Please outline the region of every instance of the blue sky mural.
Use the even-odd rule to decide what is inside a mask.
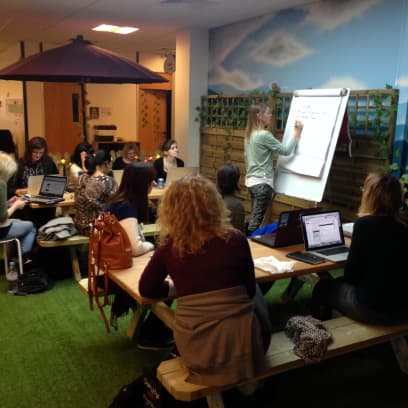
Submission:
[[[318,2],[302,7],[284,10],[275,14],[252,19],[212,30],[210,34],[210,56],[211,64],[209,78],[209,88],[217,92],[228,93],[246,93],[255,89],[268,90],[271,82],[277,82],[283,91],[291,91],[295,89],[347,86],[353,89],[364,89],[384,87],[386,83],[408,85],[408,70],[397,78],[398,68],[402,60],[400,45],[404,32],[407,16],[400,11],[406,9],[406,0],[378,0],[335,0]]]
[[[210,54],[209,93],[240,94],[251,92],[255,90],[269,91],[271,83],[278,83],[282,92],[290,92],[296,89],[349,87],[353,90],[374,89],[384,89],[387,83],[400,89],[400,95],[395,140],[405,139],[408,91],[408,0],[322,0],[305,6],[283,10],[276,13],[217,28],[210,31]]]

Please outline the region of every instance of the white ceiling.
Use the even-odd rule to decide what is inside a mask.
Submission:
[[[153,51],[157,52],[161,49],[175,49],[176,32],[190,28],[212,28],[294,6],[314,2],[310,0],[0,0],[0,52],[19,41],[47,43],[47,48],[60,45],[81,34],[96,45],[114,50],[118,52]],[[95,32],[90,29],[102,23],[139,27],[139,31],[126,36],[108,33]]]

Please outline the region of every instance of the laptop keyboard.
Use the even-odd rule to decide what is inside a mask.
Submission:
[[[54,199],[59,197],[48,196],[40,195],[30,195],[29,198],[32,199],[34,199],[49,200]]]
[[[325,249],[315,251],[323,255],[333,255],[341,253],[348,252],[349,248],[345,246],[341,246],[337,247]]]

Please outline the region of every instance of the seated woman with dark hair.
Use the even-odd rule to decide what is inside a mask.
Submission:
[[[125,167],[129,164],[134,162],[138,160],[139,152],[139,148],[137,144],[138,143],[129,142],[124,145],[123,149],[122,156],[116,158],[116,159],[113,164],[112,169],[115,170],[120,170],[125,169]]]
[[[169,168],[178,167],[184,167],[184,161],[178,157],[179,153],[177,143],[174,139],[167,139],[163,144],[161,148],[162,153],[162,157],[155,160],[153,164],[156,171],[156,180],[161,178],[166,182],[167,172]]]
[[[231,214],[230,216],[232,225],[245,234],[245,210],[242,201],[235,196],[235,192],[239,191],[239,186],[240,172],[238,167],[231,164],[227,164],[220,167],[217,172],[216,180],[217,188],[223,198],[225,203]]]
[[[359,213],[359,217],[354,224],[349,254],[344,270],[344,277],[330,280],[322,280],[317,283],[312,293],[312,315],[322,320],[330,319],[333,308],[355,320],[372,324],[392,324],[408,320],[408,299],[406,292],[408,285],[408,258],[404,255],[408,245],[408,233],[407,226],[401,221],[400,212],[402,201],[401,183],[397,179],[388,174],[384,175],[373,173],[368,175],[364,183],[363,192]]]
[[[117,192],[107,200],[107,205],[103,211],[108,211],[115,215],[126,231],[131,243],[133,256],[137,256],[154,249],[154,245],[144,239],[140,224],[148,219],[148,195],[151,190],[155,174],[152,165],[144,162],[131,163],[125,168],[123,176]]]
[[[23,158],[18,161],[18,170],[15,179],[15,185],[11,189],[10,194],[22,195],[27,193],[28,179],[30,176],[54,174],[58,173],[57,166],[48,154],[48,149],[46,141],[43,137],[32,137],[27,143],[25,152]],[[33,221],[36,227],[38,228],[46,223],[50,220],[55,217],[55,208],[49,208],[33,209],[27,206],[16,214],[17,217],[23,219]]]
[[[78,178],[82,173],[87,173],[88,170],[86,165],[88,156],[94,154],[94,150],[91,144],[85,141],[83,141],[76,146],[74,152],[71,157],[71,161],[69,169],[68,181],[68,185],[67,189],[70,191],[73,191]]]
[[[80,176],[75,187],[75,211],[74,218],[75,226],[78,230],[80,234],[89,235],[90,223],[95,217],[96,218],[105,205],[110,196],[115,193],[117,189],[117,185],[114,179],[109,176],[111,169],[111,158],[108,152],[104,150],[98,150],[94,156],[88,156],[87,163],[88,173]]]
[[[38,175],[57,174],[58,170],[56,165],[52,159],[48,154],[48,149],[46,141],[43,137],[32,137],[27,143],[25,152],[23,158],[18,163],[18,170],[16,178],[16,190],[18,194],[23,194],[27,192],[28,180],[29,176]]]
[[[243,382],[252,378],[263,370],[264,354],[270,342],[270,326],[267,310],[262,296],[256,286],[254,266],[247,240],[241,232],[233,228],[228,218],[228,212],[220,195],[211,181],[199,176],[183,177],[168,186],[159,205],[160,244],[152,256],[139,281],[140,295],[151,298],[163,298],[177,294],[177,301],[174,324],[174,337],[177,348],[189,373],[187,381],[197,384],[220,386]],[[167,280],[167,276],[171,277],[174,285]]]

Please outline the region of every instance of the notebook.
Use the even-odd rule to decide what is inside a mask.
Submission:
[[[167,171],[166,181],[166,185],[168,185],[177,180],[185,176],[193,175],[197,175],[198,173],[198,167],[175,167],[173,168],[169,168]]]
[[[43,175],[33,175],[28,177],[27,184],[27,194],[30,195],[38,195],[40,190],[43,178]]]
[[[122,169],[118,169],[120,170],[113,170],[113,177],[117,185],[119,186],[121,182],[123,175],[124,170]]]
[[[312,214],[301,214],[301,221],[305,246],[306,251],[333,262],[344,262],[347,258],[349,248],[345,244],[340,212],[338,211],[329,211]]]
[[[277,231],[273,233],[263,235],[251,236],[250,239],[254,241],[270,247],[280,247],[298,244],[303,242],[302,230],[300,220],[300,215],[319,212],[321,208],[308,208],[306,209],[301,209],[289,211],[285,211],[280,214],[279,218]]]
[[[354,222],[350,222],[348,223],[343,223],[343,230],[344,236],[349,237],[351,237],[353,232],[354,224]]]
[[[42,179],[41,185],[39,190],[39,194],[29,194],[25,195],[25,198],[32,203],[47,204],[55,204],[64,200],[63,196],[64,194],[67,182],[67,177],[63,176],[51,175],[44,175]]]

